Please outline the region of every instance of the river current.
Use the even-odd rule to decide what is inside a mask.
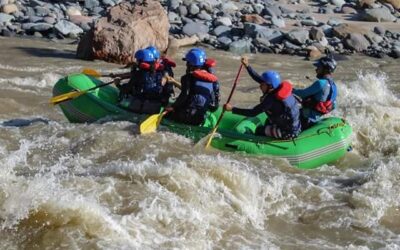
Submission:
[[[124,72],[121,66],[97,61],[91,62],[74,59],[76,45],[43,41],[0,37],[0,249],[400,249],[400,61],[389,58],[377,59],[355,55],[340,59],[335,76],[339,89],[338,108],[332,115],[345,117],[353,127],[352,144],[354,149],[339,161],[313,170],[298,170],[283,160],[203,149],[184,137],[166,131],[144,136],[136,134],[137,126],[127,122],[110,122],[102,124],[70,124],[59,108],[48,103],[55,81],[68,74],[79,72],[84,68],[93,68],[100,72]],[[315,76],[312,62],[296,57],[268,54],[249,55],[250,62],[258,72],[268,69],[278,70],[297,87],[307,86]],[[207,50],[208,56],[217,59],[217,72],[222,84],[223,102],[227,98],[239,65],[239,57],[221,51]],[[250,107],[258,102],[260,94],[257,84],[243,71],[232,103],[241,107]],[[183,48],[173,57],[178,63],[176,75],[181,76],[185,66],[180,59],[187,49]]]

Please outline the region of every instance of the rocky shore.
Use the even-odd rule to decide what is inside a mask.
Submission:
[[[169,22],[169,36],[179,39],[196,36],[201,43],[209,45],[218,49],[228,50],[235,54],[250,53],[265,53],[288,54],[304,56],[312,59],[320,57],[326,48],[341,54],[363,53],[367,55],[380,58],[387,56],[400,59],[400,0],[320,0],[316,1],[298,0],[244,0],[236,1],[214,0],[169,0],[159,2],[166,11],[167,19],[158,22]],[[149,0],[132,1],[112,0],[46,0],[0,0],[0,34],[4,36],[27,36],[42,37],[56,40],[68,37],[79,40],[86,33],[90,32],[101,18],[110,14],[110,10],[122,4],[147,5]],[[165,40],[161,46],[165,45]]]

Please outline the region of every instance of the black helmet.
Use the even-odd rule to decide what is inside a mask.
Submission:
[[[331,56],[327,56],[320,59],[314,63],[314,66],[318,67],[322,67],[326,69],[331,73],[333,73],[335,70],[337,66],[337,62]]]

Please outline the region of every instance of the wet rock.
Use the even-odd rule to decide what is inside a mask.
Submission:
[[[349,34],[354,33],[366,34],[370,31],[366,29],[353,24],[349,24],[345,23],[337,26],[333,27],[332,31],[334,36],[335,36],[342,39],[347,37]]]
[[[331,0],[331,3],[336,6],[339,7],[341,7],[345,4],[347,3],[343,0]]]
[[[182,5],[178,7],[178,14],[181,16],[187,16],[188,12],[187,8],[185,7],[187,6]]]
[[[201,10],[199,14],[196,16],[201,20],[212,21],[213,19],[213,17],[204,10]]]
[[[266,7],[264,10],[265,14],[269,16],[274,17],[272,16],[278,17],[282,15],[282,11],[280,10],[279,6],[275,5],[271,5],[273,6]]]
[[[3,24],[3,25],[9,23],[13,20],[15,19],[15,17],[11,15],[3,13],[0,13],[0,25]]]
[[[84,3],[84,7],[87,9],[91,10],[100,5],[99,1],[95,0],[85,0]]]
[[[379,22],[392,22],[396,20],[396,16],[395,18],[388,9],[384,8],[379,8],[377,9],[366,9],[364,13],[361,16],[362,19],[366,21]]]
[[[283,43],[285,48],[292,50],[299,50],[302,48],[299,46],[294,44],[287,40],[283,40],[285,41]]]
[[[14,37],[15,35],[15,33],[14,32],[9,30],[5,28],[1,29],[0,28],[0,32],[2,36],[9,37]]]
[[[114,6],[116,3],[114,1],[110,0],[102,0],[102,3],[107,6]]]
[[[211,33],[218,37],[223,36],[228,36],[230,33],[231,28],[223,25],[219,25],[221,26],[216,27]]]
[[[342,24],[342,20],[335,18],[330,18],[327,23],[328,25],[333,26],[337,26],[341,24]]]
[[[295,44],[300,45],[305,44],[309,37],[309,31],[307,30],[299,29],[295,29],[290,31],[286,34],[286,38],[291,42]]]
[[[79,26],[78,26],[71,22],[64,20],[60,20],[55,26],[54,24],[54,28],[63,35],[66,36],[71,36],[75,37],[84,32],[83,31]]]
[[[283,18],[279,18],[275,16],[274,15],[271,19],[272,24],[277,27],[280,28],[284,28],[285,26],[285,22]]]
[[[193,22],[192,23],[188,23],[183,27],[182,31],[185,35],[190,36],[197,34],[197,35],[202,34],[207,34],[209,31],[209,29],[207,25],[201,23]]]
[[[226,12],[233,12],[238,10],[238,7],[232,2],[227,2],[221,5],[221,11]]]
[[[194,16],[198,14],[200,11],[200,9],[197,4],[192,3],[192,5],[191,3],[188,9],[188,12],[192,15]]]
[[[148,1],[146,6],[137,4],[135,5],[125,2],[110,8],[106,16],[98,19],[93,28],[82,37],[79,43],[77,51],[77,57],[83,59],[101,59],[106,61],[127,64],[133,61],[132,52],[145,47],[151,44],[155,45],[159,50],[163,51],[168,47],[169,25],[168,18],[165,11],[158,1]],[[154,20],[158,20],[156,23]]]
[[[306,48],[307,54],[307,58],[310,60],[315,60],[321,57],[322,57],[322,53],[321,52],[317,47],[313,46],[309,46]]]
[[[252,14],[248,15],[242,15],[241,18],[242,22],[246,22],[258,24],[262,24],[267,22],[264,18],[256,14]]]
[[[357,10],[349,6],[343,6],[341,9],[341,13],[346,14],[357,14]]]
[[[312,27],[309,32],[309,35],[311,39],[317,41],[321,41],[322,39],[325,35],[323,31],[322,30],[322,29],[316,27]]]
[[[282,41],[283,40],[283,36],[281,32],[267,27],[255,24],[245,23],[244,30],[245,34],[253,38],[263,38],[268,40],[269,42],[274,43],[278,43]]]
[[[264,5],[260,4],[256,4],[252,5],[253,8],[255,13],[259,15],[261,14],[264,9]],[[250,12],[249,14],[251,14]]]
[[[169,0],[167,6],[168,4],[168,6],[171,10],[175,10],[179,7],[182,2],[181,0]]]
[[[18,9],[17,5],[13,4],[5,4],[7,5],[3,5],[1,8],[1,12],[5,13],[6,14],[11,14],[18,11]]]
[[[314,20],[310,20],[306,19],[307,20],[301,20],[301,24],[305,26],[318,26],[319,24],[318,22]]]
[[[42,22],[44,23],[26,23],[22,24],[22,29],[29,31],[35,32],[36,31],[40,32],[44,32],[48,31],[53,28],[53,25],[46,23]]]
[[[181,18],[175,13],[173,12],[169,12],[168,15],[168,19],[171,24],[181,24],[182,22]]]
[[[43,20],[45,22],[49,24],[55,24],[56,23],[56,19],[52,17],[46,16],[48,17],[44,17]]]
[[[69,7],[66,12],[67,16],[73,16],[82,15],[82,14],[80,9],[74,6],[70,7]]]
[[[232,42],[232,41],[229,37],[225,36],[220,36],[222,37],[218,37],[217,40],[222,46],[221,47],[225,49],[228,49],[230,45]]]
[[[251,42],[248,40],[239,40],[231,43],[229,47],[229,51],[235,54],[242,55],[240,54],[251,53]]]
[[[344,44],[346,48],[359,52],[365,51],[370,45],[370,44],[366,38],[365,39],[364,35],[357,33],[352,33],[348,35],[344,41]]]
[[[217,19],[216,19],[214,23],[215,26],[223,25],[226,26],[232,26],[232,22],[230,18],[228,17],[221,17]]]
[[[43,17],[34,16],[30,16],[28,20],[28,21],[32,23],[43,22]]]
[[[52,12],[51,10],[45,7],[38,6],[34,8],[36,15],[36,16],[43,17],[50,15]]]
[[[386,29],[380,26],[376,26],[375,28],[374,26],[374,32],[379,35],[384,36],[386,32]]]

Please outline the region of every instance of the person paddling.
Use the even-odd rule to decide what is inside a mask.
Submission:
[[[193,125],[201,125],[205,120],[207,110],[214,110],[218,108],[219,101],[218,90],[219,89],[218,78],[213,74],[203,69],[206,59],[205,53],[203,53],[197,49],[191,49],[186,55],[184,59],[186,62],[186,74],[180,78],[182,86],[180,94],[173,105],[165,109],[169,112],[167,118],[180,122]]]
[[[170,95],[164,92],[164,85],[167,83],[164,70],[156,60],[153,53],[147,49],[141,49],[136,52],[134,56],[137,62],[132,67],[130,74],[117,74],[112,77],[117,77],[116,81],[116,85],[121,92],[121,106],[130,110],[136,113],[154,114],[159,112],[161,107],[167,105]],[[125,79],[130,78],[128,83],[121,85],[120,83],[120,79]]]
[[[318,79],[313,84],[308,87],[304,89],[294,89],[293,92],[296,95],[302,98],[301,120],[303,129],[307,129],[322,119],[322,116],[329,113],[334,110],[336,106],[337,88],[332,76],[332,74],[335,70],[337,66],[336,61],[329,55],[322,58],[313,64],[316,68],[316,76]]]
[[[281,139],[292,139],[298,136],[301,130],[299,106],[295,98],[292,93],[292,85],[286,81],[281,82],[281,79],[279,73],[269,70],[264,72],[261,76],[250,66],[246,57],[243,57],[241,61],[246,68],[249,74],[254,80],[260,84],[260,88],[263,94],[258,105],[251,109],[245,109],[234,107],[229,103],[224,105],[224,109],[227,111],[231,111],[235,114],[252,117],[264,112],[268,115],[268,118],[265,125],[261,126],[256,129],[256,134]]]

